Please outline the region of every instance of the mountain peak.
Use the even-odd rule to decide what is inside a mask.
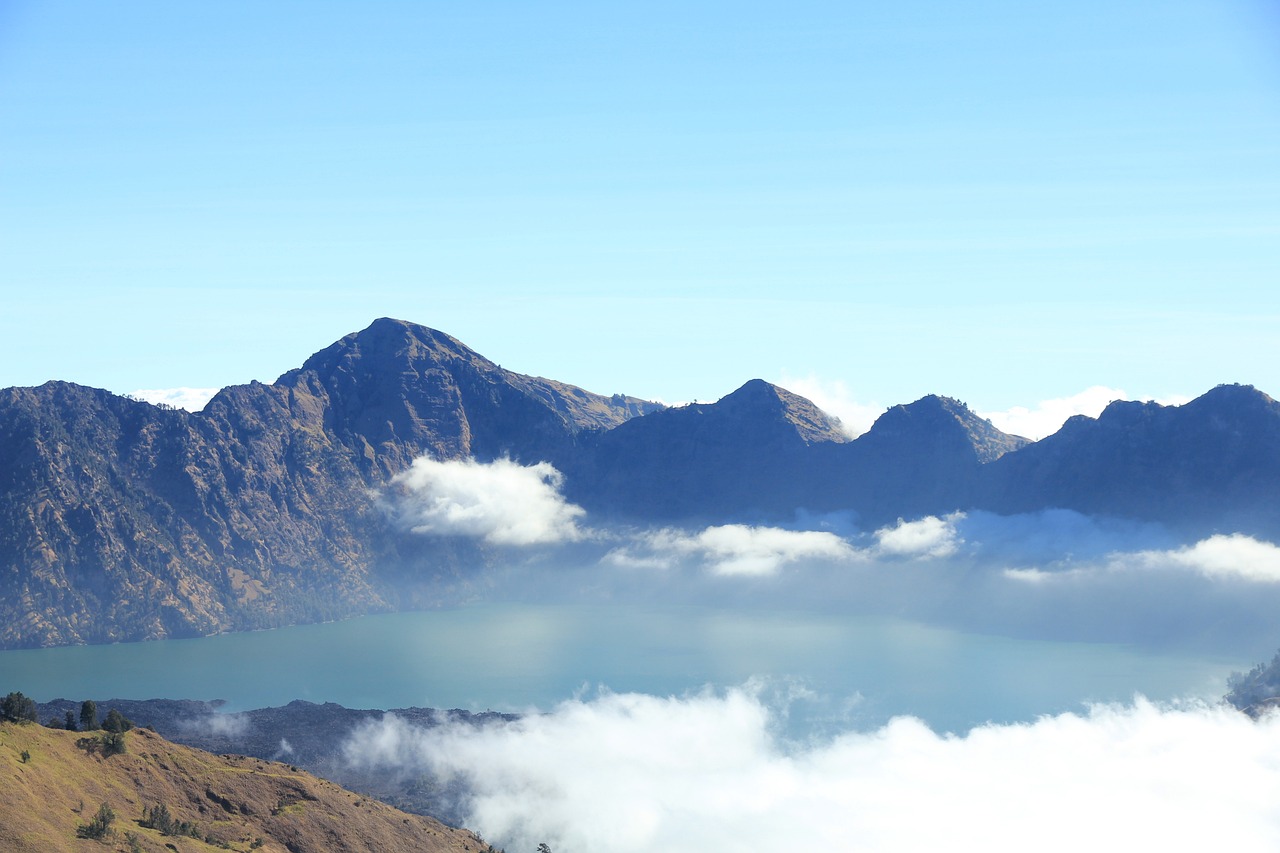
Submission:
[[[825,442],[843,443],[850,440],[841,427],[837,419],[831,417],[808,399],[760,379],[752,379],[714,404],[720,411],[739,417],[755,412],[777,415],[792,425],[799,436],[806,444]]]
[[[989,421],[978,416],[965,403],[953,398],[930,394],[911,403],[892,407],[877,419],[865,437],[871,442],[913,442],[936,443],[940,441],[970,446],[979,463],[989,462],[1028,443],[1027,439],[1002,432]]]

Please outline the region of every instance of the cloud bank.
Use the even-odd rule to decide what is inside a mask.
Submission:
[[[776,714],[749,688],[675,698],[625,693],[563,703],[550,713],[483,728],[460,725],[421,730],[391,716],[357,731],[344,748],[349,761],[363,768],[406,769],[463,781],[470,792],[466,824],[507,849],[531,850],[544,841],[559,853],[665,851],[830,849],[908,853],[973,847],[989,851],[1272,849],[1280,844],[1280,811],[1273,806],[1280,787],[1280,720],[1272,716],[1256,723],[1232,710],[1205,706],[1157,707],[1143,700],[1040,719],[1033,724],[981,726],[964,736],[938,735],[917,720],[901,717],[873,731],[845,733],[827,742],[796,745],[775,735]]]
[[[471,459],[440,462],[421,456],[406,470],[392,479],[392,496],[386,500],[403,525],[418,533],[475,537],[495,545],[526,546],[577,541],[585,536],[577,521],[585,514],[581,508],[566,501],[559,492],[564,478],[549,462],[526,466],[505,459],[486,464]]]

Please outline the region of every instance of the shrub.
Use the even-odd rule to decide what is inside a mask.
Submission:
[[[117,816],[105,801],[100,807],[94,818],[87,824],[81,824],[77,830],[77,836],[82,838],[97,839],[102,839],[113,833],[111,826]]]

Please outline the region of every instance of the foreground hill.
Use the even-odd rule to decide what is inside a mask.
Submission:
[[[49,729],[37,725],[0,723],[0,774],[4,779],[0,805],[0,849],[17,853],[53,853],[88,850],[141,851],[152,853],[228,850],[273,853],[383,853],[387,851],[423,851],[427,853],[487,851],[489,847],[468,831],[450,828],[430,818],[407,814],[360,796],[290,766],[243,756],[218,756],[166,741],[154,732],[136,729],[124,734],[126,752],[104,758],[101,749],[83,749],[86,734]],[[195,834],[167,835],[141,825],[144,812],[163,805],[175,824],[189,823]],[[77,830],[90,824],[104,803],[116,815],[109,834],[100,841],[78,838]]]
[[[410,534],[380,501],[391,481],[424,453],[438,460],[549,462],[563,473],[565,497],[589,511],[591,522],[643,525],[788,521],[800,510],[853,513],[865,529],[923,515],[974,509],[1010,513],[1062,508],[1168,524],[1186,535],[1217,531],[1280,536],[1280,404],[1249,386],[1221,386],[1182,407],[1116,402],[1097,419],[1074,417],[1058,434],[1035,443],[1003,433],[957,400],[932,395],[888,410],[865,435],[850,441],[810,400],[756,379],[715,403],[669,408],[622,395],[602,396],[560,382],[506,371],[443,332],[384,318],[328,346],[273,382],[226,387],[198,414],[169,409],[65,382],[0,390],[0,648],[181,637],[309,622],[398,609],[431,607],[484,592],[477,570],[500,556],[478,539]]]

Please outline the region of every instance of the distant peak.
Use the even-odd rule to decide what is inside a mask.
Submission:
[[[750,380],[715,404],[716,408],[726,412],[745,412],[755,410],[778,415],[793,425],[799,435],[806,443],[833,442],[846,443],[849,439],[837,422],[809,400],[785,389],[757,378]]]
[[[1004,433],[988,421],[975,413],[963,402],[954,398],[930,394],[909,404],[894,406],[877,419],[865,437],[873,441],[898,441],[902,440],[930,442],[948,438],[959,439],[971,447],[980,463],[992,461],[1007,452],[1027,443],[1026,439]]]

